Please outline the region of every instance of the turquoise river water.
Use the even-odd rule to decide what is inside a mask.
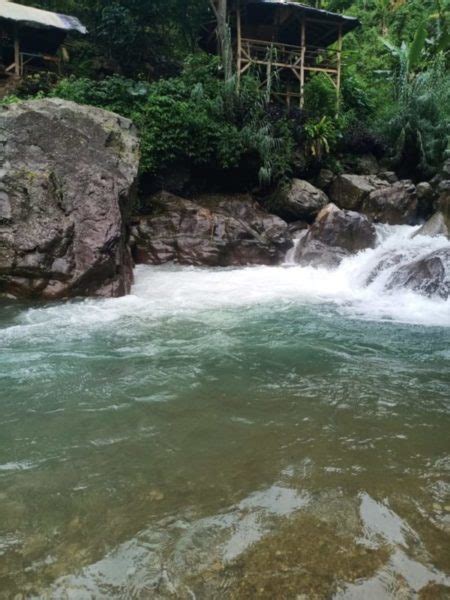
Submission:
[[[450,596],[450,303],[403,291],[385,292],[382,274],[367,285],[366,276],[391,248],[402,248],[405,260],[449,243],[445,239],[410,238],[410,228],[380,229],[379,247],[346,260],[335,272],[292,265],[216,270],[175,267],[138,267],[132,295],[119,299],[33,305],[4,301],[0,306],[0,598],[113,599],[117,598],[246,599],[438,599]]]

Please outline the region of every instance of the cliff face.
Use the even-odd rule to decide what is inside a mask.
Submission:
[[[126,222],[132,207],[132,196],[139,160],[137,135],[131,122],[112,113],[62,100],[45,99],[0,108],[0,294],[21,297],[52,299],[79,296],[118,296],[128,293],[132,282],[132,261],[127,239]]]

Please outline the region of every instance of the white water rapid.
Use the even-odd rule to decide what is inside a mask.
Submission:
[[[286,263],[277,267],[258,267],[214,269],[172,266],[156,267],[138,266],[135,273],[135,283],[130,295],[121,299],[88,300],[30,309],[22,314],[19,324],[4,331],[7,336],[50,335],[55,327],[79,334],[81,329],[102,327],[107,323],[129,318],[157,319],[225,309],[235,309],[276,304],[328,304],[346,316],[374,320],[384,320],[432,326],[450,326],[450,300],[426,297],[408,290],[387,290],[384,286],[394,268],[425,256],[432,251],[450,246],[450,242],[444,237],[411,236],[417,228],[406,226],[392,226],[380,225],[378,229],[378,243],[376,248],[363,251],[344,260],[337,269],[303,267],[292,263],[292,251],[288,254]],[[383,268],[371,283],[366,283],[369,277],[381,262],[394,253],[403,257],[395,267]]]

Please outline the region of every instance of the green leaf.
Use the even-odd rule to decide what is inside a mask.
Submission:
[[[412,70],[419,62],[425,44],[427,32],[425,22],[422,22],[419,26],[417,30],[413,41],[409,49],[409,53],[408,57],[409,63],[409,68]]]
[[[390,52],[396,56],[400,55],[399,54],[399,48],[395,46],[395,45],[385,38],[381,36],[378,36],[378,38],[381,42]]]

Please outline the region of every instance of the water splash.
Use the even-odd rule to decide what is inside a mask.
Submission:
[[[421,258],[433,251],[449,247],[450,242],[444,237],[411,236],[417,228],[406,226],[383,226],[378,226],[378,243],[376,248],[363,251],[342,261],[337,269],[305,267],[293,264],[293,251],[289,251],[285,264],[277,267],[256,267],[217,269],[196,268],[171,265],[160,267],[139,266],[136,270],[136,282],[129,296],[117,299],[75,301],[30,309],[19,314],[15,323],[0,331],[3,340],[23,338],[41,340],[58,334],[79,337],[89,336],[92,330],[119,323],[123,325],[139,322],[152,323],[164,318],[205,317],[211,312],[285,304],[314,305],[328,303],[345,316],[376,320],[387,320],[432,326],[450,326],[450,301],[422,296],[409,290],[386,290],[386,283],[395,268]],[[397,258],[394,265],[387,260],[394,254]],[[234,318],[239,318],[239,313],[235,313]]]

